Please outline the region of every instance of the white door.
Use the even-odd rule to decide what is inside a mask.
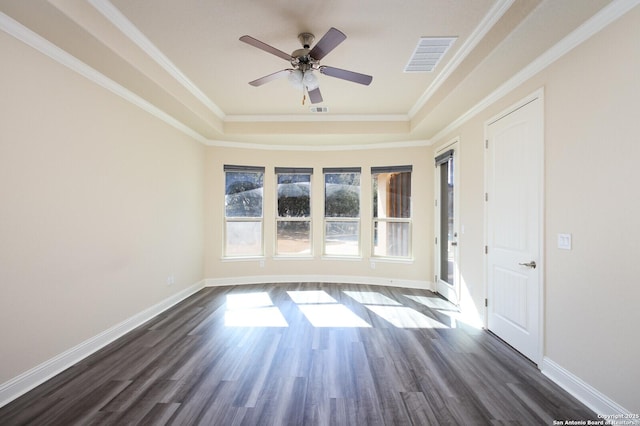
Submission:
[[[457,217],[459,193],[458,182],[458,144],[457,140],[437,150],[435,154],[435,192],[436,196],[435,205],[435,239],[436,291],[454,304],[459,304],[458,238],[458,217]]]
[[[539,92],[515,109],[501,116],[486,126],[486,158],[487,252],[487,323],[490,330],[527,357],[538,364],[541,359],[541,314],[542,290],[541,257],[543,142],[543,94]]]

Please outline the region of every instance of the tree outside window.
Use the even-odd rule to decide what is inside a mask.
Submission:
[[[360,238],[360,184],[361,168],[332,168],[324,169],[325,191],[325,217],[324,254],[340,256],[358,256],[360,252],[359,242]]]
[[[276,255],[285,256],[306,256],[311,255],[312,242],[311,235],[311,182],[312,168],[275,168],[277,183],[277,206],[276,229]]]
[[[263,256],[263,189],[264,167],[238,166],[225,165],[225,245],[224,250],[225,256],[231,257],[242,256]]]

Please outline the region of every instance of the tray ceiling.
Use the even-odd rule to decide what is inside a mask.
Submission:
[[[0,11],[164,113],[207,141],[286,145],[360,144],[426,141],[610,2],[606,0],[409,0],[398,2],[372,0],[365,2],[286,0],[253,1],[145,0],[0,0]],[[374,76],[372,84],[365,86],[319,74],[318,78],[324,101],[313,106],[327,107],[328,112],[312,112],[301,91],[291,86],[285,77],[256,88],[247,82],[291,66],[287,61],[239,41],[239,37],[246,34],[288,53],[300,48],[298,33],[312,32],[318,41],[332,26],[342,31],[348,38],[324,58],[320,63]],[[453,37],[457,38],[432,72],[403,72],[421,37]]]

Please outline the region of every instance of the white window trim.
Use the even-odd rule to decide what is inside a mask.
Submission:
[[[306,260],[314,258],[314,234],[313,229],[314,225],[313,216],[313,168],[305,169],[309,171],[299,172],[295,170],[306,170],[303,168],[290,168],[290,170],[279,172],[280,167],[276,167],[274,175],[275,185],[275,192],[274,215],[275,219],[274,224],[273,258],[280,260],[299,259]],[[280,217],[278,213],[278,176],[282,174],[294,174],[309,175],[309,217]],[[279,254],[277,246],[278,244],[278,232],[277,228],[279,222],[290,222],[292,221],[309,222],[309,227],[310,253],[306,254],[295,254],[287,253]]]
[[[322,259],[331,260],[363,260],[362,249],[362,179],[363,175],[361,167],[347,167],[345,168],[327,168],[323,169],[323,177],[322,181],[323,189],[323,203],[322,242]],[[337,174],[341,173],[358,173],[360,176],[360,181],[358,195],[358,217],[326,217],[326,174]],[[326,236],[327,222],[356,222],[358,226],[358,234],[357,243],[358,249],[356,254],[346,254],[344,255],[327,253]]]
[[[356,218],[346,217],[340,217],[330,218],[324,217],[323,224],[322,258],[323,259],[330,259],[334,260],[338,259],[351,260],[360,260],[363,258],[362,253],[362,224],[360,216]],[[326,228],[327,222],[356,222],[358,226],[358,236],[357,240],[358,244],[358,254],[346,254],[342,255],[338,254],[330,254],[326,252]]]
[[[262,213],[261,217],[227,217],[226,212],[226,203],[224,197],[222,202],[223,216],[222,261],[244,261],[261,260],[266,258],[265,254],[264,221],[264,183],[265,171],[264,167],[258,166],[229,166],[225,165],[223,169],[225,184],[226,182],[226,173],[231,172],[263,173],[263,181]],[[251,254],[227,255],[227,224],[231,222],[259,222],[261,225],[260,246],[261,254]],[[223,193],[223,197],[227,196],[226,189]]]
[[[410,210],[410,218],[379,218],[373,217],[374,208],[373,207],[374,200],[373,185],[373,177],[380,173],[386,173],[383,171],[375,171],[375,168],[372,168],[371,177],[371,248],[371,261],[375,262],[382,261],[391,263],[395,262],[400,263],[411,263],[414,261],[413,252],[413,215],[414,202],[411,199]],[[408,238],[408,256],[383,256],[375,254],[375,224],[382,221],[386,222],[405,223],[409,223]],[[411,178],[410,182],[412,198],[413,197],[414,177],[413,166],[398,166],[398,171],[411,172]],[[397,166],[389,166],[384,168],[392,169]],[[406,170],[400,170],[405,167],[410,169]]]

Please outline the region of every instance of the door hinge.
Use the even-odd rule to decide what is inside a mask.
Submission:
[[[488,300],[486,297],[484,301],[485,307],[488,307]]]
[[[438,277],[436,274],[434,277],[434,282],[437,283],[438,281]]]
[[[485,201],[488,201],[488,193],[485,193]]]
[[[485,140],[485,148],[488,149],[488,140],[489,139]]]
[[[438,240],[436,236],[435,238],[435,244],[437,245],[438,244]]]
[[[436,201],[434,203],[436,208],[438,205],[438,200],[434,200]]]
[[[488,254],[488,247],[489,246],[485,245],[484,250],[485,254]]]

